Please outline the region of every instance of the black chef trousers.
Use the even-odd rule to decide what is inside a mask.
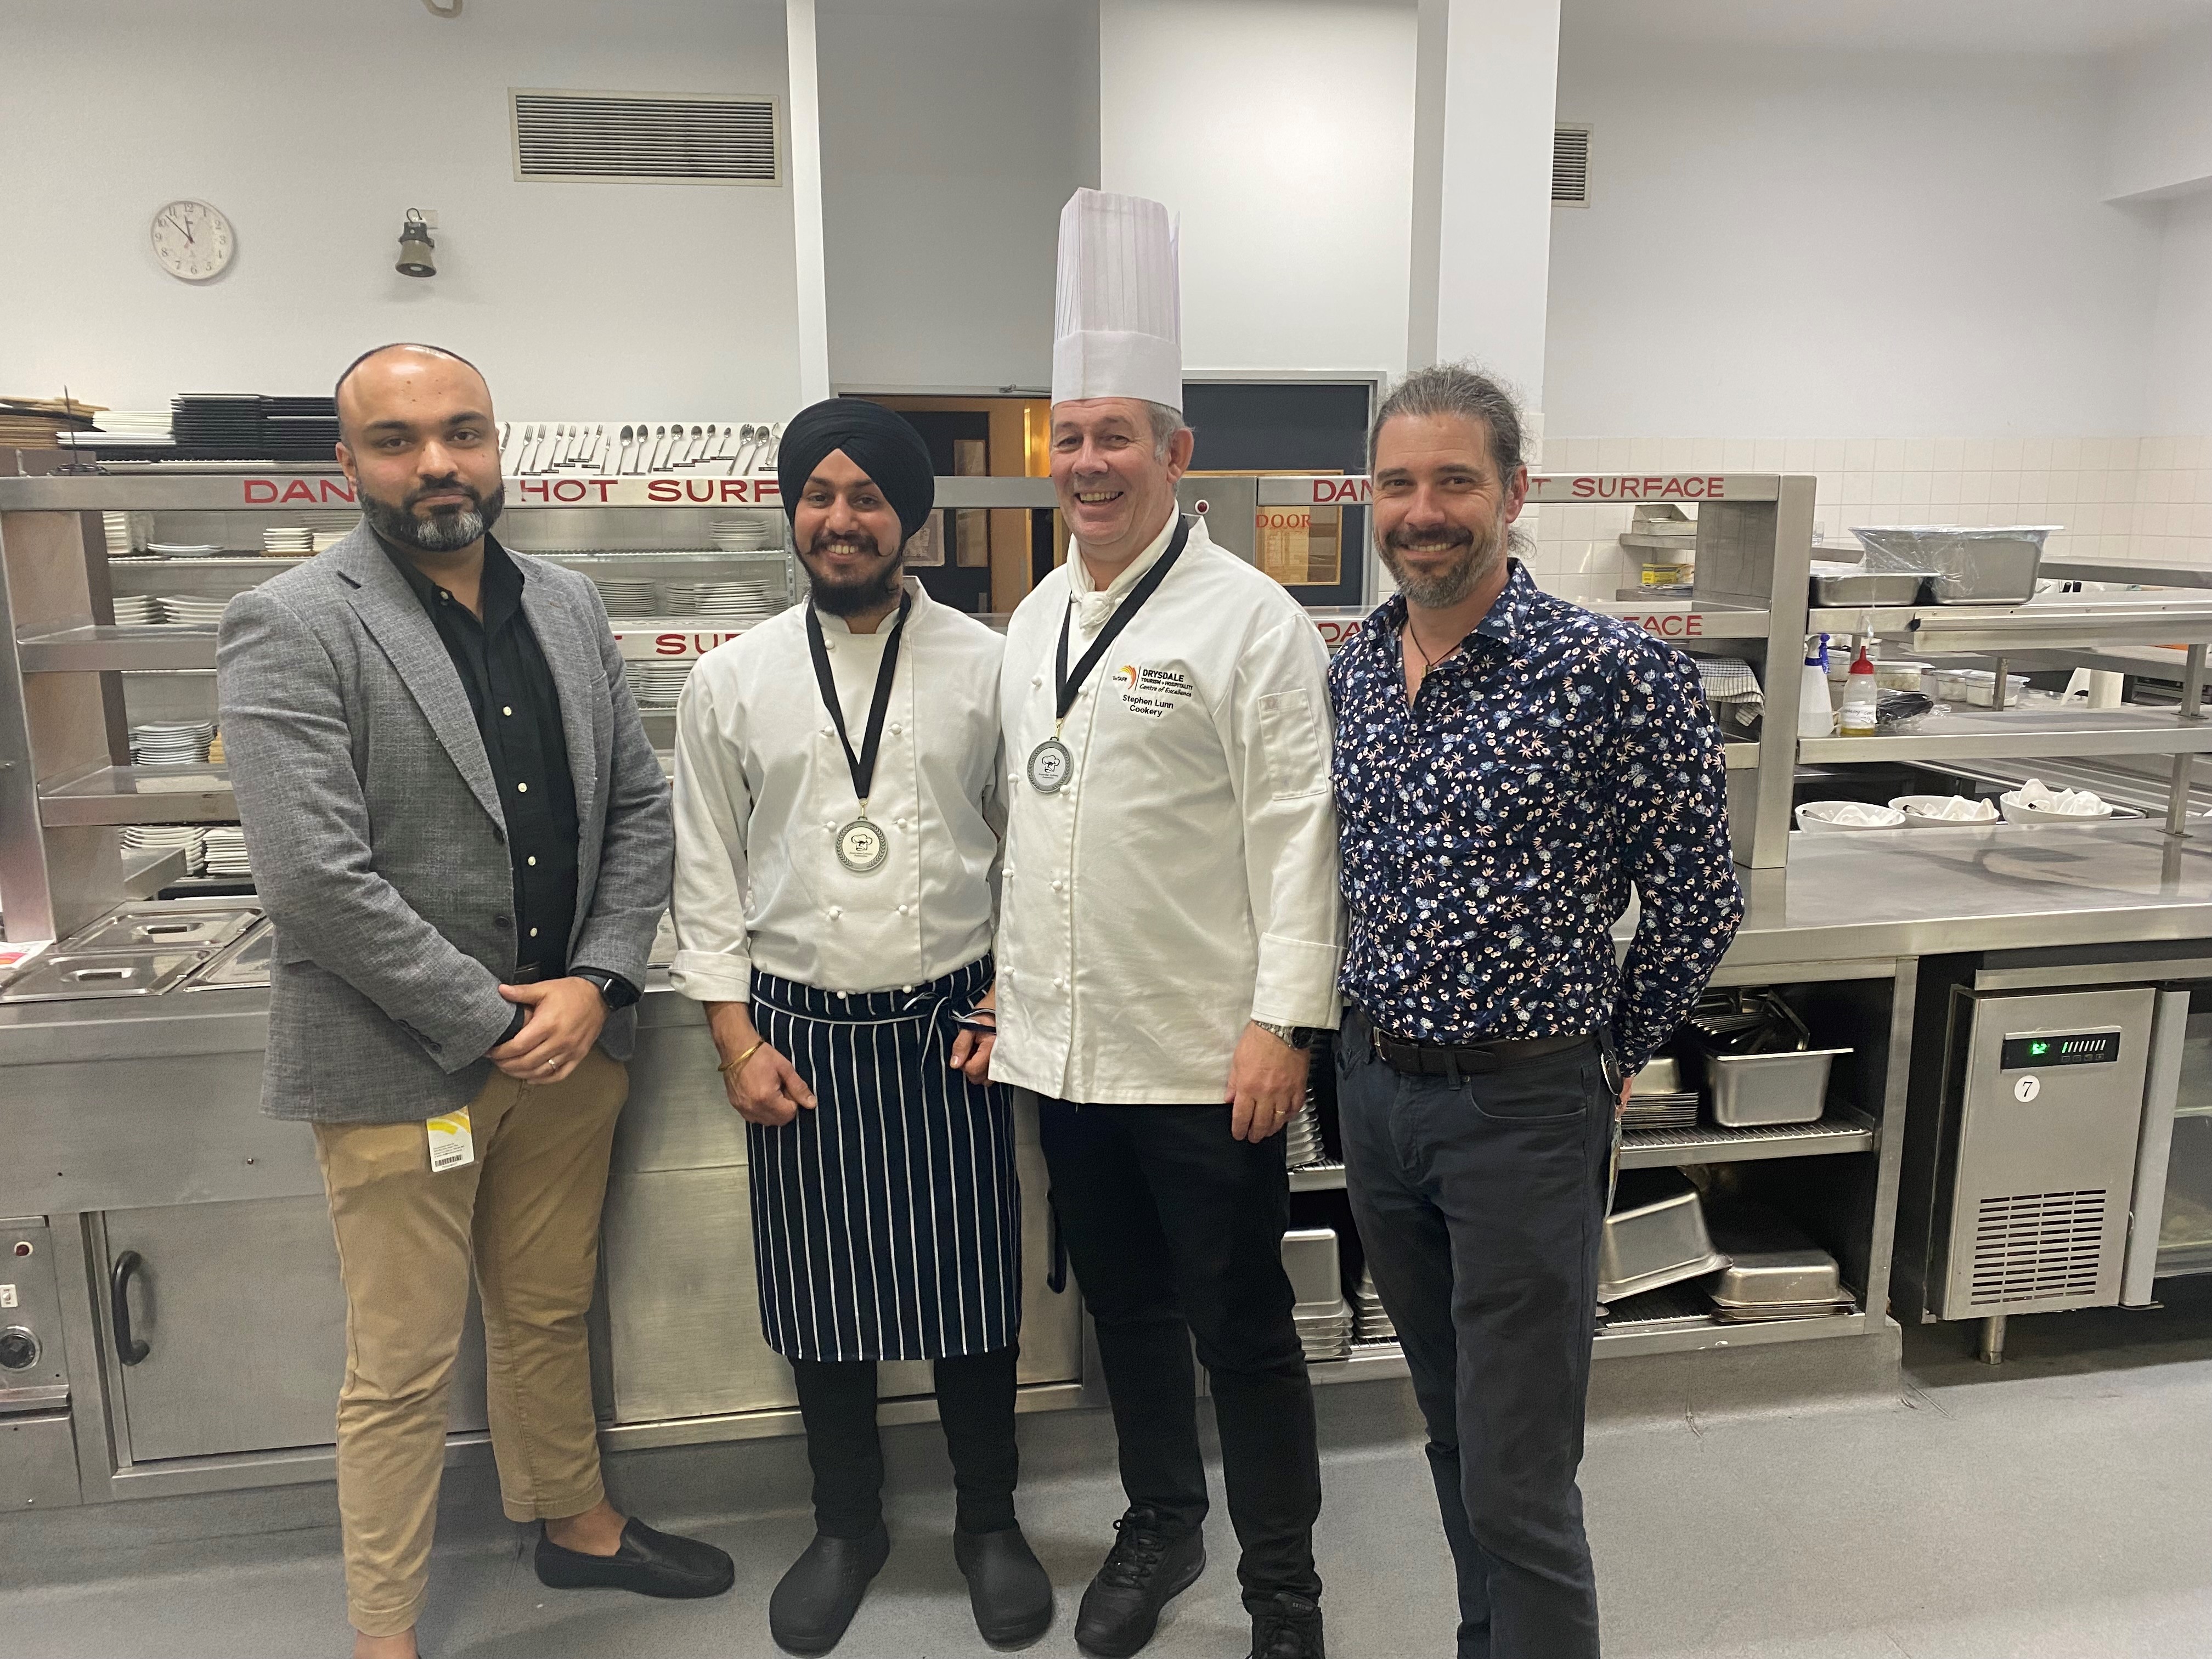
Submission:
[[[1338,1048],[1339,1103],[1351,1201],[1368,1264],[1402,1344],[1429,1434],[1428,1455],[1459,1583],[1459,1659],[1598,1659],[1596,1593],[1578,1486],[1595,1304],[1597,1261],[1614,1115],[1596,1042],[1457,1079],[1401,1075],[1373,1055],[1366,1019],[1355,1011],[1346,1017]]]
[[[832,1538],[855,1539],[871,1536],[882,1520],[881,1493],[885,1472],[878,1428],[878,1368],[875,1360],[826,1361],[791,1360],[807,1439],[817,1532]],[[1018,1346],[1011,1345],[978,1354],[937,1358],[932,1363],[939,1414],[954,1470],[957,1527],[973,1534],[1012,1528],[1017,1523],[1013,1498],[1019,1468],[1015,1423]]]
[[[1231,1519],[1243,1551],[1239,1575],[1248,1607],[1282,1592],[1319,1597],[1310,1540],[1322,1493],[1310,1384],[1292,1316],[1295,1297],[1280,1256],[1290,1206],[1282,1136],[1252,1144],[1232,1138],[1230,1105],[1093,1105],[1040,1100],[1041,1137],[1062,1237],[1093,1321],[1118,1435],[1121,1475],[1131,1505],[1155,1510],[1171,1528],[1197,1529],[1209,1506],[1197,1430],[1192,1346],[1210,1375]]]

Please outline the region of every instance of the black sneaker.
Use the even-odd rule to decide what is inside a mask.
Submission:
[[[1157,1511],[1134,1507],[1115,1523],[1119,1536],[1083,1598],[1074,1633],[1079,1648],[1103,1659],[1128,1659],[1151,1642],[1164,1605],[1195,1582],[1206,1565],[1201,1533],[1170,1530]]]
[[[1251,1659],[1326,1659],[1322,1615],[1316,1601],[1285,1591],[1271,1597],[1262,1607],[1254,1611]]]

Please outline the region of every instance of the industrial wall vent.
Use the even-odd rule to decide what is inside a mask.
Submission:
[[[1589,175],[1591,129],[1586,125],[1559,125],[1554,129],[1551,198],[1553,204],[1586,207],[1589,204]]]
[[[511,88],[510,97],[517,179],[523,180],[605,180],[775,185],[782,179],[777,105],[773,99],[738,99],[686,94],[647,94]]]
[[[2108,1196],[2106,1189],[2078,1190],[1984,1198],[1979,1202],[1972,1250],[1970,1304],[1976,1309],[2021,1306],[2094,1295],[2097,1288]]]

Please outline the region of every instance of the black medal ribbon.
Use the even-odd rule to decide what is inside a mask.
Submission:
[[[1071,672],[1067,665],[1068,641],[1074,606],[1072,603],[1063,618],[1055,655],[1056,693],[1056,722],[1064,721],[1077,693],[1120,634],[1163,582],[1188,543],[1192,520],[1180,517],[1174,537],[1157,562],[1130,591]]]
[[[856,795],[864,808],[868,799],[890,700],[902,631],[911,607],[911,593],[902,596],[897,617],[884,648],[860,752],[856,757],[850,742],[817,612],[809,603],[805,620],[811,656],[821,695],[845,751]]]

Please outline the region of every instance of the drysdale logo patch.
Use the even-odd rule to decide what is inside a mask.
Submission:
[[[1155,720],[1164,718],[1180,704],[1192,700],[1195,690],[1188,676],[1179,671],[1123,665],[1114,671],[1111,678],[1118,690],[1121,705],[1126,710]]]

